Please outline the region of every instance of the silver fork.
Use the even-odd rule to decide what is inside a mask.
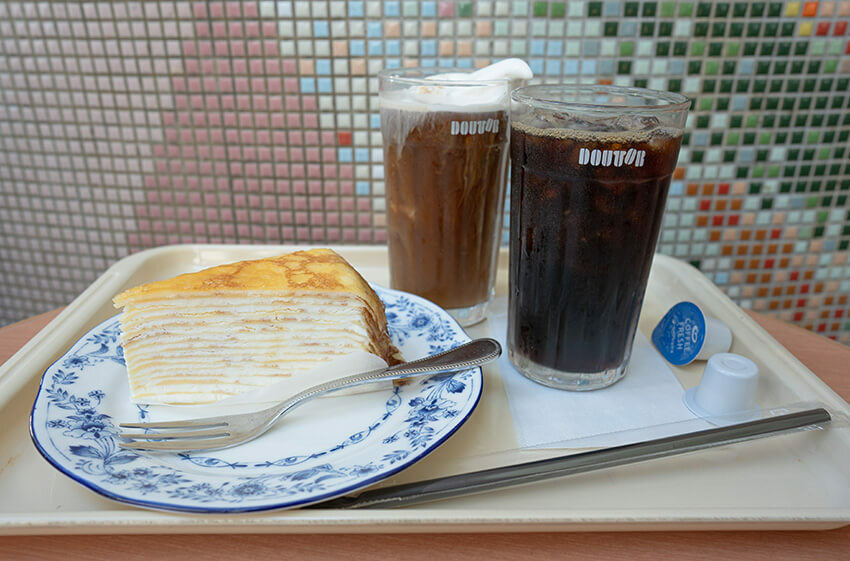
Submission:
[[[133,442],[120,442],[119,446],[130,449],[156,451],[189,451],[227,448],[252,440],[265,432],[281,417],[312,398],[341,389],[354,387],[379,381],[400,379],[423,374],[433,374],[460,370],[485,364],[498,358],[501,353],[501,346],[495,339],[484,338],[475,340],[450,350],[421,359],[385,368],[348,376],[309,388],[275,406],[256,412],[177,421],[138,423],[121,423],[120,427],[126,429],[142,429],[154,431],[145,433],[123,432],[119,436]]]

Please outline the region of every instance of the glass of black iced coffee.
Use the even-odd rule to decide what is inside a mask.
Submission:
[[[509,310],[508,349],[511,362],[525,376],[544,385],[569,390],[591,390],[609,386],[624,377],[632,347],[669,186],[678,156],[689,100],[681,95],[644,89],[593,85],[543,85],[520,88],[512,93]]]

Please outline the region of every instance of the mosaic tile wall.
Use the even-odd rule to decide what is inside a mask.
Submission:
[[[0,325],[68,303],[116,259],[143,249],[169,243],[383,243],[386,239],[376,75],[384,66],[445,64],[474,68],[508,56],[524,57],[542,79],[644,86],[682,92],[695,101],[672,191],[659,250],[694,263],[738,302],[850,344],[850,236],[848,138],[850,131],[850,2],[702,2],[680,1],[461,2],[333,1],[307,2],[4,2],[0,9]]]

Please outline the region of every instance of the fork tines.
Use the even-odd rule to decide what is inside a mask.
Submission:
[[[167,421],[147,423],[123,423],[118,426],[125,429],[142,429],[147,432],[123,432],[119,434],[120,438],[130,440],[130,442],[120,442],[119,446],[130,449],[143,450],[181,450],[214,448],[224,440],[231,436],[227,422],[214,419],[210,419],[206,422],[201,423],[192,420],[180,421]]]

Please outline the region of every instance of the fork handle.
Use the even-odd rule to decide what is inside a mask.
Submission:
[[[279,410],[275,419],[310,398],[341,389],[355,387],[379,381],[401,379],[418,375],[455,371],[483,365],[492,361],[499,357],[502,351],[500,344],[493,338],[481,338],[469,342],[447,351],[416,360],[380,369],[365,372],[341,378],[310,388],[294,396],[277,406]]]
[[[502,351],[500,344],[495,339],[487,338],[480,338],[443,352],[413,361],[398,364],[385,369],[385,373],[408,376],[423,373],[432,373],[452,371],[483,365],[499,357]]]

